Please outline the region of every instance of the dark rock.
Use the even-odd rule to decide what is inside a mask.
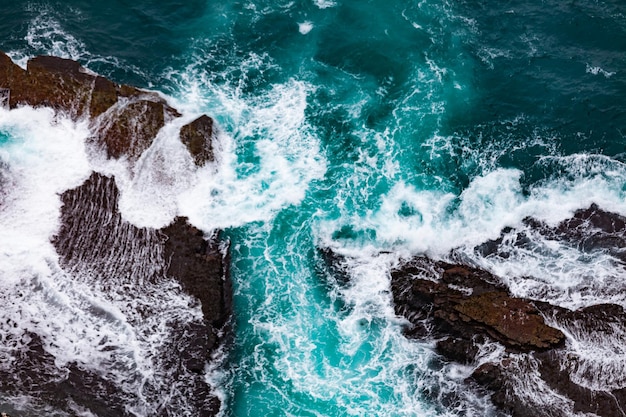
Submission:
[[[125,416],[130,416],[119,402],[111,401],[111,396],[118,390],[114,383],[105,377],[94,374],[72,363],[60,370],[55,364],[55,359],[44,347],[42,339],[34,333],[28,333],[23,336],[28,342],[23,350],[12,352],[13,359],[16,366],[12,369],[0,369],[0,389],[5,394],[18,396],[26,392],[33,396],[35,403],[28,405],[35,410],[41,409],[41,413],[36,415],[46,415],[45,408],[51,406],[56,409],[68,409],[69,404],[73,403],[92,411],[97,415],[102,417]],[[129,398],[133,394],[122,394]]]
[[[220,327],[224,325],[230,316],[231,302],[231,292],[227,270],[228,260],[224,256],[228,248],[220,248],[219,241],[216,236],[206,240],[201,231],[188,224],[185,218],[178,218],[169,226],[161,230],[167,237],[165,244],[165,255],[168,263],[167,274],[177,279],[181,284],[184,290],[200,300],[205,319],[210,322],[213,326]]]
[[[186,146],[191,154],[194,158],[196,165],[202,166],[207,162],[213,161],[214,157],[212,144],[213,130],[213,119],[205,115],[203,115],[181,128],[180,133],[180,139]]]
[[[89,111],[91,117],[97,117],[111,107],[117,102],[119,93],[118,92],[118,86],[110,80],[100,76],[96,76],[93,87],[91,98]]]
[[[527,402],[520,398],[516,394],[516,386],[509,377],[514,372],[532,372],[532,369],[527,369],[519,370],[520,364],[508,359],[505,359],[499,363],[485,363],[478,367],[473,373],[470,379],[476,382],[481,386],[486,388],[492,392],[491,398],[493,403],[509,416],[514,417],[546,417],[567,415],[565,410],[555,410],[549,407],[541,408],[532,403]]]
[[[626,388],[618,389],[610,391],[594,390],[588,388],[580,385],[572,381],[570,376],[571,366],[564,366],[568,359],[574,362],[578,359],[565,357],[561,352],[545,352],[537,356],[541,361],[539,370],[542,378],[550,388],[554,390],[561,395],[574,401],[574,412],[592,413],[602,417],[610,417],[623,415],[623,411],[626,407]]]
[[[227,246],[221,243],[217,235],[207,241],[200,231],[187,223],[185,219],[179,217],[169,226],[160,230],[135,227],[122,218],[118,208],[119,192],[113,179],[94,172],[82,185],[62,194],[61,227],[53,242],[59,256],[62,268],[70,274],[81,277],[93,277],[93,284],[112,294],[122,286],[128,293],[157,291],[173,279],[180,283],[180,287],[200,303],[204,319],[200,321],[179,321],[170,317],[167,322],[172,338],[166,341],[159,360],[173,379],[182,383],[190,404],[194,409],[194,415],[215,415],[219,410],[220,402],[212,393],[204,378],[205,365],[219,344],[224,342],[222,332],[230,317],[231,290],[227,267]],[[115,404],[124,404],[132,393],[126,392],[120,387],[98,386],[95,381],[99,376],[82,371],[70,372],[69,377],[50,389],[61,389],[73,398],[85,394],[80,381],[103,395],[104,407]],[[160,313],[159,306],[143,306],[138,312],[144,318]],[[163,409],[161,415],[177,415],[172,410]],[[126,412],[119,411],[110,415],[127,416]],[[89,409],[96,411],[101,406],[90,404]],[[164,394],[156,391],[151,393],[157,398]]]
[[[485,271],[460,265],[432,262],[430,268],[424,269],[428,262],[425,258],[419,258],[391,272],[396,311],[406,317],[412,322],[421,322],[429,318],[434,326],[434,335],[445,336],[450,335],[464,341],[461,345],[471,347],[473,336],[482,335],[498,341],[511,350],[519,351],[543,350],[563,345],[564,335],[558,330],[546,325],[538,309],[529,300],[513,297],[499,284],[497,278]],[[416,271],[436,271],[437,275],[430,277],[441,282],[420,278],[414,278]],[[471,362],[475,353],[472,348],[463,362]],[[459,360],[458,350],[451,359]],[[445,348],[441,353],[450,353]]]
[[[506,259],[509,255],[509,246],[533,250],[533,239],[529,236],[536,234],[546,239],[562,242],[584,252],[591,253],[601,251],[608,253],[623,263],[626,263],[626,217],[600,209],[596,204],[592,204],[589,208],[576,211],[573,217],[563,221],[556,226],[552,227],[534,218],[527,218],[523,220],[524,228],[519,229],[505,228],[501,233],[500,238],[486,242],[476,247],[476,251],[483,256],[496,255]],[[505,236],[508,243],[504,245]]]
[[[440,340],[436,343],[436,351],[449,360],[464,364],[469,364],[473,358],[475,358],[479,351],[478,347],[471,341],[450,337]]]
[[[471,323],[485,329],[488,334],[508,347],[523,350],[541,350],[556,347],[563,344],[565,337],[562,332],[547,325],[536,307],[528,300],[511,297],[507,292],[490,292],[479,295],[466,297],[453,307],[458,314],[458,318],[465,323]],[[456,317],[451,313],[450,315],[456,322]]]
[[[90,137],[89,141],[103,147],[108,157],[118,159],[122,157],[126,157],[131,160],[136,160],[152,143],[158,132],[166,123],[166,105],[160,101],[152,101],[152,96],[147,99],[136,98],[122,101],[114,105],[108,112],[101,115],[92,125],[92,130],[94,134]]]

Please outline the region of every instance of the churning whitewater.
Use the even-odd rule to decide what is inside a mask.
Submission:
[[[624,230],[618,227],[626,213],[626,71],[626,5],[617,0],[518,2],[473,1],[291,0],[155,2],[18,0],[0,10],[0,48],[23,68],[36,55],[52,55],[77,61],[91,73],[151,91],[181,114],[166,121],[142,156],[111,158],[92,146],[93,123],[43,106],[0,107],[0,300],[0,411],[16,416],[194,416],[216,405],[220,416],[500,416],[513,415],[590,416],[607,414],[563,393],[547,375],[548,356],[584,393],[611,395],[620,413],[626,388],[626,328],[620,308],[626,308]],[[510,349],[494,339],[477,337],[473,361],[453,361],[440,354],[436,330],[417,338],[409,335],[413,318],[400,314],[391,276],[417,256],[488,271],[512,298],[535,302],[546,323],[564,334],[558,353]],[[163,230],[182,216],[210,243],[218,236],[232,286],[232,316],[219,335],[225,340],[201,365],[183,366],[182,346],[194,346],[193,330],[203,326],[203,305],[167,274]],[[92,216],[75,230],[95,230],[105,223],[114,249],[103,259],[95,249],[68,264],[58,249],[72,196],[76,215]],[[182,128],[205,113],[214,119],[211,161],[196,165],[179,137]],[[511,392],[473,382],[478,370],[495,363],[515,370],[502,385]],[[580,212],[594,207],[612,216],[611,236],[599,240],[595,219]],[[615,305],[594,330],[575,319],[605,303]],[[425,268],[413,278],[438,281],[438,270]],[[53,394],[60,386],[76,401],[59,401]],[[574,233],[563,228],[580,218]],[[82,239],[74,236],[68,252]],[[473,292],[458,284],[453,290]]]

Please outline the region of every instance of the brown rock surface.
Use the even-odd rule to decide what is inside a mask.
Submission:
[[[187,147],[189,151],[194,158],[196,165],[202,166],[207,162],[213,161],[214,158],[212,145],[213,127],[213,121],[210,117],[203,115],[181,128],[180,135],[181,140]]]
[[[404,315],[417,326],[423,325],[424,320],[432,319],[436,333],[442,336],[449,335],[468,341],[478,335],[483,335],[500,342],[508,348],[517,351],[543,350],[562,345],[564,341],[563,333],[547,325],[540,312],[531,301],[513,297],[497,283],[497,279],[485,271],[460,265],[454,265],[441,262],[436,263],[424,258],[418,258],[405,266],[392,271],[392,286],[397,313]],[[440,282],[415,277],[416,272],[427,268],[439,271]]]
[[[9,107],[14,108],[21,105],[30,105],[36,107],[46,106],[67,114],[74,119],[90,117],[94,133],[90,141],[103,148],[109,158],[118,158],[125,156],[135,161],[150,145],[158,132],[169,119],[180,116],[178,112],[167,104],[158,94],[141,90],[127,85],[119,85],[105,78],[89,72],[72,60],[48,56],[38,56],[28,61],[26,70],[22,69],[5,54],[0,51],[0,89],[9,89]]]

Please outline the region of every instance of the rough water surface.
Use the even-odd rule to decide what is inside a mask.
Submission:
[[[622,219],[626,216],[626,104],[626,5],[619,0],[473,1],[292,0],[155,2],[22,0],[5,5],[0,13],[0,47],[25,70],[27,60],[41,54],[70,58],[117,84],[155,90],[144,103],[128,97],[109,108],[111,85],[99,84],[108,112],[122,122],[116,127],[83,118],[84,107],[65,115],[46,108],[0,106],[0,240],[0,372],[18,382],[0,388],[0,409],[14,416],[53,415],[161,415],[198,415],[195,389],[210,390],[224,416],[494,416],[550,410],[569,416],[605,415],[622,410],[593,408],[592,401],[571,401],[559,393],[578,385],[581,398],[597,398],[626,389],[623,313],[626,301]],[[410,318],[399,315],[392,287],[393,272],[415,257],[465,265],[495,277],[506,296],[533,304],[548,327],[558,329],[559,352],[508,352],[498,341],[479,344],[478,361],[454,362],[443,357],[439,337],[406,337]],[[228,268],[233,290],[230,349],[212,353],[216,361],[186,363],[170,335],[183,330],[182,344],[209,344],[211,331],[198,343],[184,339],[203,325],[202,285],[184,293],[185,284],[168,277],[160,231],[187,218],[186,237],[197,243],[199,259],[211,259],[229,247]],[[96,235],[126,245],[115,253],[101,254],[99,244],[82,257],[70,256],[72,243],[57,253],[64,231],[63,202],[94,173],[107,188],[115,177],[118,215],[111,217],[120,233]],[[97,147],[99,134],[140,139],[141,152],[110,154]],[[147,142],[138,137],[126,110],[139,110],[154,127]],[[497,371],[482,364],[499,362],[510,376],[502,389],[491,383]],[[85,403],[61,401],[44,393],[59,385]],[[580,326],[578,319],[583,315],[611,317],[601,326]],[[184,132],[205,113],[214,118],[191,136]],[[220,230],[221,247],[203,247]],[[211,146],[198,147],[198,138],[213,135]],[[595,222],[611,213],[612,227]],[[507,393],[516,393],[515,406],[506,405]],[[69,243],[91,235],[67,234]],[[81,383],[94,389],[74,393]],[[456,283],[460,297],[468,288]],[[140,285],[143,276],[159,277]],[[115,406],[101,399],[116,398]]]

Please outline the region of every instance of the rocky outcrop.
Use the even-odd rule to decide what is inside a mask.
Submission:
[[[405,316],[412,325],[405,330],[408,337],[429,340],[435,338],[437,352],[446,360],[477,367],[467,381],[468,385],[477,384],[491,391],[492,402],[512,417],[567,415],[571,412],[582,412],[607,417],[620,415],[626,407],[626,388],[592,387],[599,374],[612,371],[589,363],[589,358],[579,357],[566,348],[566,338],[563,332],[547,323],[544,317],[571,333],[593,340],[607,340],[614,335],[616,329],[626,329],[626,315],[622,307],[612,304],[604,304],[573,311],[541,302],[511,296],[497,278],[488,272],[465,265],[435,261],[419,256],[390,272],[396,313]],[[479,362],[480,346],[489,342],[497,342],[505,347],[505,354],[495,361]]]
[[[126,158],[132,162],[138,159],[151,144],[159,131],[168,121],[180,116],[180,112],[173,108],[158,94],[122,84],[118,84],[85,69],[76,61],[50,56],[38,56],[28,61],[26,71],[18,66],[5,54],[0,51],[0,90],[3,101],[5,97],[10,109],[23,105],[30,105],[36,107],[48,107],[68,115],[74,119],[89,118],[92,134],[88,142],[105,153],[108,158]],[[202,165],[213,159],[212,137],[213,131],[213,120],[205,115],[182,127],[181,132],[181,140],[185,143],[196,163]]]
[[[215,415],[219,410],[219,400],[213,395],[204,378],[205,367],[215,349],[224,341],[224,330],[230,317],[231,291],[228,275],[228,246],[216,236],[207,239],[183,218],[178,218],[170,225],[162,229],[138,228],[123,219],[118,208],[119,192],[113,179],[94,172],[82,185],[62,194],[61,227],[53,242],[60,257],[62,268],[73,276],[88,280],[91,286],[99,287],[113,298],[129,297],[129,302],[137,294],[161,294],[163,288],[171,288],[170,281],[176,279],[183,291],[193,297],[200,306],[204,318],[200,321],[178,321],[170,317],[163,317],[169,324],[170,340],[165,341],[158,362],[164,365],[173,380],[182,381],[195,415]],[[67,399],[81,404],[81,392],[91,386],[84,373],[78,373],[74,381],[71,371],[68,378],[59,385]],[[113,386],[101,400],[111,402],[112,408],[133,394]],[[133,313],[143,320],[162,313],[158,306],[139,305]],[[175,411],[164,409],[161,415],[176,415]],[[120,294],[121,287],[129,294]],[[125,416],[124,412],[115,415]]]
[[[593,203],[589,208],[576,211],[572,217],[561,222],[555,226],[551,226],[530,217],[523,220],[523,227],[518,229],[507,228],[502,231],[500,238],[488,241],[480,245],[476,249],[482,256],[499,256],[504,258],[508,257],[507,248],[502,243],[505,238],[514,246],[523,248],[529,245],[532,240],[528,238],[528,233],[536,233],[550,240],[559,241],[588,253],[602,251],[609,254],[620,261],[626,264],[626,218],[618,214],[605,211]]]
[[[434,341],[434,349],[439,355],[433,367],[462,365],[473,372],[464,382],[465,389],[487,392],[501,413],[515,417],[550,417],[582,414],[609,417],[626,415],[626,360],[620,355],[626,335],[626,313],[621,306],[614,304],[599,304],[573,311],[541,301],[513,296],[504,284],[507,280],[462,261],[468,259],[453,251],[448,258],[458,263],[443,262],[420,256],[405,261],[390,271],[393,300],[396,314],[407,319],[404,332],[407,337],[427,342]],[[572,247],[584,253],[598,252],[612,256],[616,268],[622,268],[626,260],[626,218],[592,205],[553,227],[528,217],[518,229],[508,228],[503,230],[500,238],[486,242],[474,249],[482,256],[501,257],[503,262],[517,249],[533,252],[539,244],[554,242]],[[332,285],[350,285],[350,270],[345,258],[324,247],[319,250],[321,268],[332,277]],[[446,408],[447,394],[437,394],[433,399]]]
[[[500,279],[486,271],[467,265],[436,261],[423,257],[415,257],[391,272],[393,294],[396,312],[407,318],[410,323],[405,332],[408,337],[436,341],[436,350],[444,360],[477,367],[466,382],[470,386],[477,384],[490,391],[493,403],[512,417],[539,416],[560,416],[583,413],[609,417],[623,415],[626,408],[626,377],[622,363],[591,354],[588,347],[579,355],[579,346],[599,346],[612,340],[622,341],[626,332],[626,314],[621,306],[613,304],[600,304],[574,311],[542,302],[511,296]],[[520,229],[504,229],[500,238],[481,245],[475,249],[483,256],[498,256],[507,260],[512,247],[531,251],[538,237],[574,247],[583,252],[592,253],[598,251],[612,256],[618,264],[626,261],[626,218],[593,205],[553,227],[531,218],[525,219]],[[504,353],[485,362],[481,356],[481,347],[494,342],[504,347]]]
[[[195,161],[196,165],[201,166],[205,165],[208,162],[213,161],[214,157],[212,145],[213,129],[213,121],[210,117],[203,115],[181,128],[180,135],[181,141],[185,144]]]
[[[6,88],[10,90],[9,101],[9,107],[14,108],[20,105],[30,105],[36,107],[50,107],[56,110],[65,112],[75,119],[86,116],[96,118],[118,102],[120,98],[131,98],[142,97],[162,104],[164,109],[175,112],[166,102],[155,93],[144,91],[128,85],[120,85],[85,69],[77,61],[50,56],[38,56],[28,61],[26,71],[18,66],[4,53],[0,51],[0,88]]]
[[[136,227],[123,219],[118,209],[119,191],[114,179],[94,172],[81,186],[63,193],[59,232],[53,239],[63,273],[97,291],[125,315],[125,320],[136,332],[137,343],[150,343],[150,329],[142,326],[142,322],[160,322],[159,349],[146,355],[159,377],[150,378],[114,358],[101,369],[90,369],[91,364],[68,363],[60,371],[54,364],[55,359],[45,348],[46,339],[36,334],[29,336],[29,347],[17,361],[21,370],[3,376],[10,384],[0,384],[4,392],[21,389],[34,395],[44,403],[66,410],[75,406],[98,415],[133,416],[131,404],[146,408],[149,415],[173,416],[182,413],[201,416],[217,415],[221,402],[212,392],[205,375],[206,365],[228,334],[227,328],[231,313],[231,289],[228,274],[228,244],[216,232],[209,238],[182,218],[175,218],[171,225],[159,230]],[[156,93],[116,83],[87,70],[75,61],[49,56],[40,56],[29,60],[25,71],[0,51],[0,106],[12,109],[21,106],[48,107],[77,121],[88,120],[91,134],[87,141],[94,151],[109,158],[128,160],[132,165],[151,145],[165,124],[181,115]],[[180,135],[197,165],[213,160],[213,119],[202,116],[182,128]],[[155,300],[176,296],[185,301],[167,310]],[[121,384],[115,381],[117,372],[132,381],[143,381],[138,392],[133,384]],[[85,312],[107,316],[97,302]],[[0,177],[0,206],[3,186],[5,179]],[[180,398],[172,399],[174,387]],[[185,313],[171,312],[180,307]],[[39,369],[50,369],[50,376]]]
[[[159,131],[166,122],[180,115],[159,98],[152,95],[139,95],[134,97],[123,97],[91,123],[92,136],[89,138],[88,142],[104,149],[108,157],[117,159],[125,157],[132,161],[137,160],[145,150],[149,148]]]
[[[185,218],[176,218],[172,224],[160,230],[167,238],[164,243],[164,254],[167,264],[167,275],[176,278],[186,292],[199,300],[205,320],[210,324],[213,329],[219,330],[227,323],[231,314],[231,286],[228,273],[228,266],[230,262],[227,242],[220,242],[217,235],[207,241],[201,231],[189,224]],[[210,335],[208,354],[216,346],[218,337],[217,331]]]
[[[444,339],[439,346],[441,353],[453,352],[454,359],[470,363],[473,355],[468,351],[467,356],[462,358],[459,349],[468,348],[476,337],[489,338],[500,342],[510,350],[524,352],[547,349],[562,346],[565,338],[562,332],[547,325],[541,313],[531,301],[511,296],[495,277],[485,271],[465,266],[432,261],[426,258],[417,258],[392,272],[392,289],[397,312],[407,317],[414,326],[408,333],[417,337],[426,335],[426,326],[431,327],[430,336],[440,338],[452,335],[453,339]],[[427,277],[425,272],[437,274]]]

